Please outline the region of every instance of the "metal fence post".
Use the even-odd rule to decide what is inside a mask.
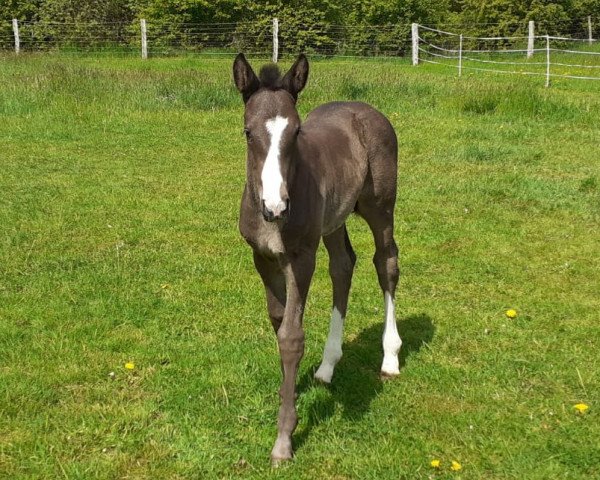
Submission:
[[[412,23],[412,65],[419,65],[419,31],[417,23]]]
[[[141,51],[142,59],[147,59],[148,57],[147,44],[147,31],[146,22],[145,18],[140,20],[141,32]]]
[[[272,33],[273,38],[272,40],[273,46],[272,59],[273,63],[277,63],[278,59],[279,47],[278,37],[279,25],[278,18],[273,18]]]
[[[19,29],[18,20],[13,18],[12,22],[14,37],[15,53],[19,55],[20,49],[20,44]]]
[[[535,29],[535,26],[534,21],[529,21],[529,25],[527,53],[527,58],[532,58],[534,54]]]

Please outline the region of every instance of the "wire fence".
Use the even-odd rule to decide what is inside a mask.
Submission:
[[[541,76],[545,76],[548,84],[551,77],[600,80],[600,46],[598,42],[597,19],[588,17],[578,22],[568,21],[470,24],[442,24],[434,26],[411,24],[393,24],[377,26],[287,23],[280,24],[277,19],[237,23],[164,23],[148,21],[100,23],[38,22],[0,22],[0,50],[22,52],[57,52],[120,55],[140,55],[144,58],[188,54],[230,55],[242,51],[249,55],[271,56],[275,62],[282,56],[292,56],[301,51],[313,55],[347,57],[408,57],[412,51],[413,64],[428,63],[457,69],[460,76],[464,70]],[[486,36],[479,35],[482,30],[490,33]]]
[[[280,23],[277,32],[278,55],[291,55],[303,51],[310,54],[333,56],[404,56],[410,53],[411,41],[411,24],[365,25],[338,25],[322,23],[307,24],[297,23]],[[14,21],[0,22],[0,50],[13,50],[18,35],[20,51],[117,51],[140,53],[142,41],[140,23],[118,22],[107,23],[89,22],[18,22]],[[149,56],[172,55],[184,53],[226,54],[241,51],[251,54],[271,55],[273,48],[273,24],[269,19],[254,22],[197,24],[199,23],[176,23],[146,22],[146,38]],[[462,32],[465,39],[478,37],[471,32],[484,29],[489,32],[489,38],[497,40],[504,39],[492,47],[501,49],[505,43],[512,43],[514,36],[527,36],[528,22],[514,22],[461,25],[457,24],[430,26],[422,24],[421,29],[432,28],[440,32]],[[591,30],[599,23],[590,17],[576,27],[570,22],[561,27],[559,22],[551,25],[543,22],[536,24],[537,34],[557,36],[568,38],[588,38],[597,33]],[[509,36],[498,35],[498,31],[511,32]]]
[[[535,35],[532,27],[528,36],[521,35],[506,37],[475,37],[416,24],[413,28],[413,64],[424,63],[435,64],[457,69],[460,76],[465,71],[544,76],[548,87],[552,78],[565,78],[587,80],[600,80],[600,43],[591,34],[586,38],[576,38],[563,36]]]
[[[297,23],[293,24],[280,24],[277,36],[278,49],[277,56],[295,55],[301,51],[308,54],[328,56],[404,56],[410,52],[410,24],[396,24],[381,26],[359,25],[337,25],[318,23],[308,25]],[[147,21],[145,37],[149,56],[192,54],[211,54],[220,55],[243,51],[248,54],[272,56],[274,43],[273,24],[271,20],[253,22],[196,24],[192,23],[165,24]],[[143,41],[140,23],[78,23],[18,22],[19,51],[24,52],[87,52],[140,53]],[[15,26],[10,22],[0,22],[0,50],[15,50]]]

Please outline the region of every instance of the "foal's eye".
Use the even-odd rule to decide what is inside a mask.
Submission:
[[[295,131],[295,135],[297,136],[299,135],[301,131],[301,127],[297,127]]]
[[[244,128],[243,132],[246,137],[248,141],[251,141],[252,137],[250,130],[248,128]]]

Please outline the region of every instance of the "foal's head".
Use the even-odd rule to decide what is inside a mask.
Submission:
[[[275,65],[264,66],[257,77],[242,53],[234,60],[233,73],[236,86],[241,93],[245,104],[244,129],[247,140],[247,159],[248,181],[253,184],[255,193],[260,201],[263,217],[268,221],[285,220],[289,214],[290,206],[288,186],[292,181],[295,169],[296,148],[301,122],[295,106],[298,94],[305,86],[308,74],[308,61],[304,55],[300,55],[289,71],[281,79],[279,71]]]

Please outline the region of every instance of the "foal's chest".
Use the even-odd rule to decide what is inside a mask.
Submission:
[[[255,240],[257,250],[264,255],[271,256],[278,256],[285,253],[285,247],[279,229],[275,228],[269,228],[271,225],[265,225],[266,228],[262,228],[259,234]]]
[[[244,218],[243,213],[240,222],[240,233],[247,242],[256,251],[264,256],[275,257],[282,254],[286,251],[279,228],[274,224],[265,222],[258,218]]]

